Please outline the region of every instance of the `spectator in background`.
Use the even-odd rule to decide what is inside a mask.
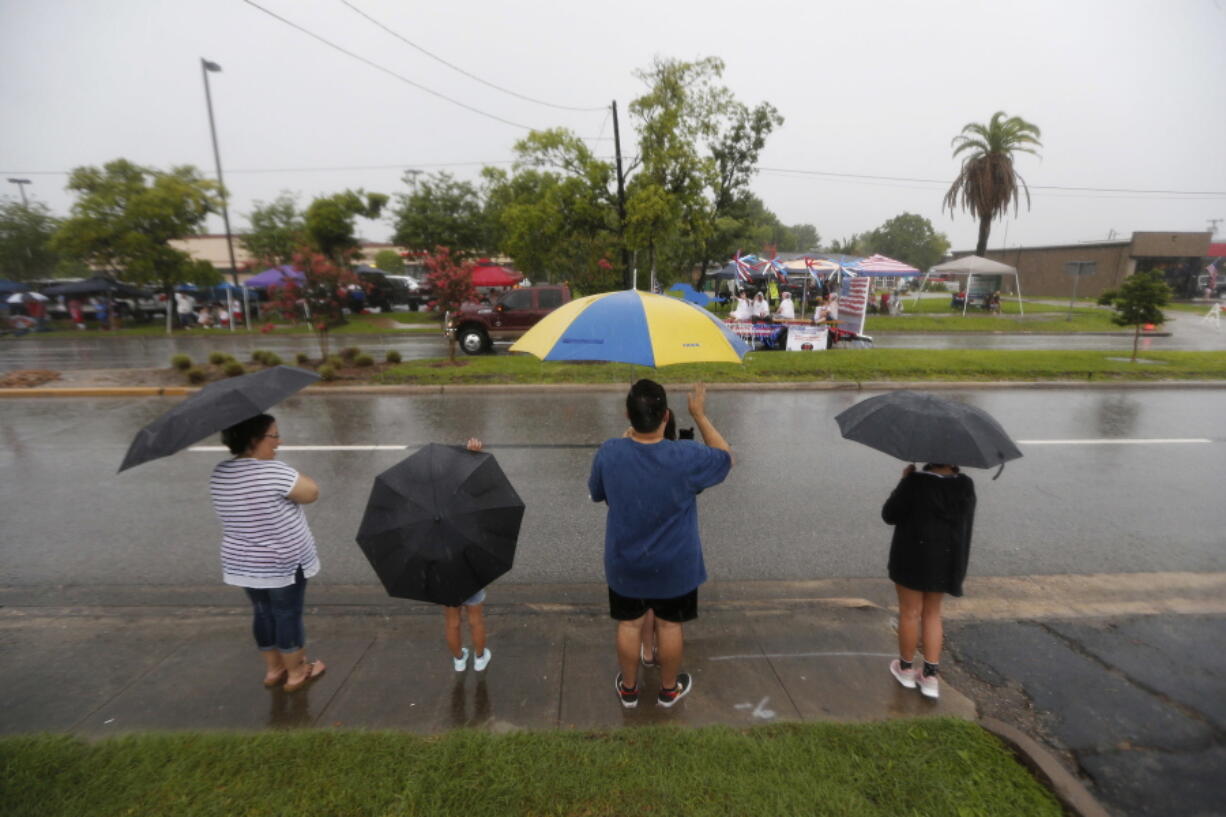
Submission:
[[[197,323],[195,311],[196,307],[195,300],[191,295],[185,292],[175,292],[176,311],[182,328],[189,328]]]

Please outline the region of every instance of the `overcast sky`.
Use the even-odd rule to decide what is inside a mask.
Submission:
[[[3,45],[0,51],[0,174],[32,179],[26,191],[63,215],[71,204],[63,171],[120,157],[157,167],[188,163],[214,174],[199,58],[206,57],[224,68],[210,80],[234,229],[241,230],[254,203],[292,190],[304,206],[313,196],[352,187],[394,194],[405,191],[403,169],[439,170],[474,179],[481,164],[510,163],[512,144],[530,128],[569,127],[611,158],[610,100],[619,101],[624,151],[633,156],[636,145],[626,107],[645,88],[632,74],[657,56],[686,59],[717,55],[726,60],[725,82],[744,103],[772,102],[787,121],[770,138],[752,188],[785,223],[813,223],[825,241],[873,228],[903,211],[920,213],[949,235],[955,248],[973,248],[977,226],[968,215],[942,213],[941,197],[958,170],[949,143],[967,121],[985,121],[999,109],[1042,127],[1042,159],[1022,155],[1017,168],[1032,187],[1032,209],[993,227],[992,247],[1102,240],[1136,230],[1206,230],[1209,219],[1226,218],[1226,0],[846,2],[675,0],[468,2],[349,1],[396,33],[482,79],[529,98],[590,111],[559,110],[492,89],[420,53],[337,0],[257,0],[261,6],[411,81],[507,122],[474,113],[347,56],[240,0],[0,0]],[[390,219],[360,225],[364,237],[382,241],[391,235]],[[1052,190],[1047,186],[1178,192],[1157,194]],[[819,174],[848,174],[931,181],[851,179]]]

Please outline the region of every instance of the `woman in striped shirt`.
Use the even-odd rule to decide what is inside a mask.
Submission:
[[[255,640],[266,662],[265,687],[284,685],[285,691],[297,691],[325,672],[323,661],[306,661],[302,612],[307,579],[319,573],[318,554],[301,505],[316,501],[320,493],[316,482],[275,458],[281,440],[274,417],[262,413],[222,431],[222,441],[235,456],[216,465],[209,482],[212,501],[223,528],[221,555],[224,583],[244,588],[253,606]]]

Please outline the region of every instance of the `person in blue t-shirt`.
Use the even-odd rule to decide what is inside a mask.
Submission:
[[[698,530],[696,495],[726,479],[733,462],[730,447],[705,414],[705,385],[698,383],[688,398],[688,408],[704,442],[665,440],[665,430],[671,416],[663,386],[645,378],[632,385],[625,402],[631,427],[622,438],[605,441],[596,453],[589,479],[590,498],[608,503],[604,557],[611,617],[617,621],[616,639],[619,669],[614,686],[624,708],[635,708],[639,698],[638,669],[642,621],[650,610],[655,615],[661,679],[657,703],[669,708],[692,690],[691,675],[680,671],[683,649],[683,623],[697,618],[698,586],[707,579]]]

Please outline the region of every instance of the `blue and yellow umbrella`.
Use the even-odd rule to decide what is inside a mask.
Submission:
[[[510,348],[514,352],[525,352],[547,361],[609,361],[656,367],[685,363],[710,362],[740,363],[750,347],[708,311],[680,299],[633,290],[623,290],[585,297],[561,306],[541,320]]]

